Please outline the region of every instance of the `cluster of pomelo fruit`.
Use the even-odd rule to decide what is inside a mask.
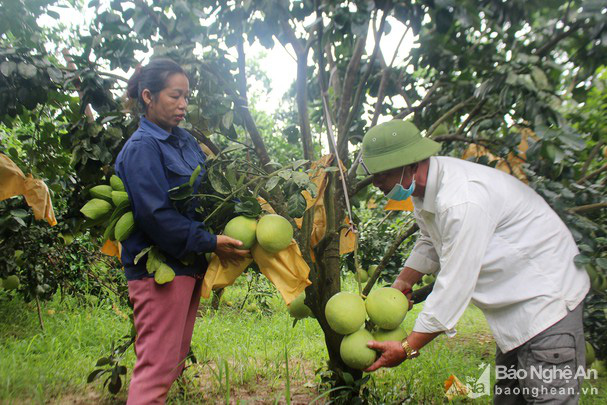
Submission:
[[[370,265],[367,271],[361,268],[357,268],[355,276],[356,280],[362,283],[366,283],[367,282],[369,278],[373,276],[377,267],[377,265]]]
[[[406,336],[406,332],[400,326],[405,317],[408,310],[408,301],[401,291],[391,287],[383,287],[373,290],[364,301],[358,294],[347,292],[340,292],[331,297],[325,306],[325,316],[330,327],[337,333],[344,335],[340,348],[340,355],[345,364],[352,368],[362,370],[368,367],[376,361],[377,352],[367,347],[367,343],[372,340],[381,341],[402,341]],[[370,330],[365,328],[367,316],[370,322],[367,326]]]
[[[592,288],[598,292],[607,291],[607,277],[602,273],[593,265],[589,263],[585,267],[590,279]]]
[[[81,213],[90,220],[89,225],[92,226],[100,225],[105,227],[103,240],[124,241],[131,233],[135,226],[129,198],[122,181],[117,175],[112,175],[109,181],[110,185],[102,184],[92,187],[89,191],[92,198],[80,209]]]
[[[0,286],[6,290],[14,290],[18,288],[20,284],[20,281],[17,275],[10,275],[4,279],[0,278]]]
[[[287,219],[277,214],[268,214],[258,219],[242,216],[238,216],[230,220],[226,225],[223,234],[238,240],[243,243],[241,248],[247,250],[253,248],[256,244],[268,253],[275,254],[288,247],[292,241],[293,233],[293,228]]]

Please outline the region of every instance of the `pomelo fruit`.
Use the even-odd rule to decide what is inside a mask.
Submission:
[[[109,202],[110,201],[112,200],[111,191],[112,193],[112,187],[108,185],[98,185],[93,187],[89,190],[90,194],[93,198],[98,198],[103,199]]]
[[[124,185],[122,181],[118,176],[114,175],[113,174],[110,178],[110,184],[113,190],[118,191],[126,191]]]
[[[293,234],[293,228],[287,219],[279,215],[273,214],[269,214],[262,217],[258,222],[256,232],[257,242],[263,249],[271,253],[276,253],[284,249],[290,245]]]
[[[369,277],[368,274],[365,270],[358,268],[355,275],[356,280],[361,282],[362,283],[368,282],[367,281]]]
[[[369,277],[372,277],[374,274],[378,266],[376,265],[370,265],[367,271]]]
[[[378,353],[367,347],[367,343],[372,340],[374,340],[373,335],[365,329],[361,329],[344,337],[340,346],[340,356],[345,364],[354,369],[362,370],[374,363]]]
[[[289,313],[293,318],[298,319],[302,319],[308,317],[313,317],[312,311],[310,309],[304,302],[306,296],[305,291],[298,296],[288,305],[288,309]]]
[[[339,292],[329,299],[325,307],[325,315],[330,327],[337,333],[346,335],[354,332],[361,328],[365,322],[366,316],[365,306],[364,302],[360,296],[356,294],[348,292]]]
[[[224,229],[224,235],[225,235],[238,240],[242,242],[243,244],[241,248],[247,250],[253,246],[256,240],[256,236],[257,220],[243,216],[239,216],[230,220],[226,225]]]
[[[114,231],[115,240],[121,242],[128,238],[134,229],[135,228],[133,211],[129,211],[120,217],[115,226]]]
[[[389,287],[384,287],[372,291],[368,296],[365,302],[366,310],[372,322],[380,328],[389,330],[396,329],[404,319],[408,309],[408,301],[404,294],[395,288]]]
[[[595,351],[593,347],[590,343],[586,341],[585,343],[586,355],[586,363],[587,367],[592,364],[595,360],[596,359],[595,352]]]
[[[9,290],[13,290],[18,288],[20,284],[20,281],[17,275],[10,275],[5,279],[3,280],[2,285],[4,289]]]
[[[400,341],[404,340],[407,336],[405,330],[399,327],[395,329],[391,330],[380,329],[373,333],[374,340],[379,341]]]

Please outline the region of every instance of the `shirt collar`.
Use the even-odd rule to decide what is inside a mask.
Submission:
[[[427,177],[425,190],[424,197],[413,197],[414,206],[418,207],[422,210],[435,214],[436,208],[436,201],[438,189],[438,167],[437,169],[438,162],[434,157],[430,157],[429,166]]]
[[[168,132],[149,120],[144,116],[140,116],[140,126],[147,130],[151,135],[159,140],[164,141],[170,140],[172,135],[179,140],[181,145],[183,143],[182,140],[185,130],[179,127],[175,127],[172,132]]]

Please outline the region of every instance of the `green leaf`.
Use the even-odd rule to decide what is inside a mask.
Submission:
[[[596,259],[596,265],[604,270],[607,270],[607,258],[600,258]]]
[[[235,213],[243,215],[252,218],[256,218],[260,215],[262,210],[260,205],[256,198],[252,197],[243,197],[240,201],[236,203],[234,209]]]
[[[578,267],[582,267],[586,264],[590,263],[591,261],[590,257],[587,256],[583,254],[579,254],[574,257],[574,262]]]
[[[138,253],[134,259],[134,264],[136,265],[140,259],[148,253],[153,247],[154,246],[150,246],[146,248],[145,248]]]
[[[90,373],[87,378],[87,383],[91,383],[97,379],[99,377],[105,373],[109,371],[107,370],[101,369],[97,369]]]
[[[277,176],[273,176],[266,182],[265,186],[265,190],[269,192],[270,191],[274,189],[281,179],[281,178]]]
[[[110,359],[106,357],[103,357],[99,359],[98,360],[96,363],[96,367],[98,367],[110,364]]]
[[[236,151],[239,151],[246,148],[246,146],[241,144],[233,144],[225,148],[220,152],[223,154],[225,154]]]
[[[216,166],[212,166],[209,170],[208,175],[209,180],[213,189],[217,192],[221,194],[226,195],[230,193],[231,189],[229,183],[226,179],[224,175],[220,173]]]
[[[191,197],[194,192],[192,185],[188,182],[180,185],[169,190],[169,197],[171,200],[178,201]]]
[[[288,199],[288,212],[291,217],[295,218],[299,218],[303,216],[307,207],[307,203],[305,199],[301,193],[298,192],[291,195]]]
[[[296,170],[300,167],[308,163],[310,161],[305,159],[301,159],[296,161],[292,164],[292,169],[295,170]]]
[[[306,173],[300,172],[293,172],[292,175],[292,180],[301,188],[305,187],[310,181],[309,177]]]

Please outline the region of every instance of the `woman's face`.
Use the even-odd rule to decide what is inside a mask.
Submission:
[[[174,73],[167,78],[165,88],[155,95],[152,95],[148,89],[143,90],[142,95],[144,101],[147,107],[145,116],[149,120],[165,130],[169,132],[181,122],[185,117],[189,94],[189,82],[186,76],[180,73]]]

